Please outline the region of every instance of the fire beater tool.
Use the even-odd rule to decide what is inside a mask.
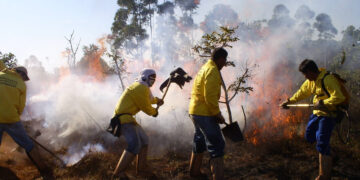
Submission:
[[[351,118],[350,118],[348,113],[347,110],[343,109],[340,110],[343,111],[344,115],[340,118],[336,124],[335,128],[337,132],[339,138],[342,143],[345,144],[349,143],[350,139],[351,123]],[[298,107],[313,108],[314,106],[314,104],[288,104],[287,107]]]
[[[235,142],[243,141],[244,140],[243,135],[239,126],[237,122],[233,122],[232,119],[231,111],[229,103],[229,100],[227,92],[225,83],[222,77],[221,72],[220,75],[222,83],[222,87],[224,91],[225,95],[225,100],[228,113],[229,117],[229,124],[225,122],[226,126],[223,128],[222,129],[223,135],[228,138],[232,141]]]
[[[66,163],[59,157],[53,152],[44,146],[36,140],[35,139],[42,134],[41,133],[39,130],[36,130],[35,133],[34,137],[33,137],[29,135],[28,137],[36,144],[40,147],[47,152],[61,163],[60,166],[62,168],[66,167]],[[28,116],[32,119],[33,119],[31,114],[30,111],[27,110]]]
[[[61,166],[59,167],[63,168],[66,167],[66,163],[54,153],[50,150],[41,144],[33,138],[30,136],[29,137],[31,140],[32,138],[32,141],[47,152],[51,155],[56,159],[61,162]]]
[[[162,97],[161,100],[165,100],[164,99],[168,91],[169,87],[171,83],[175,83],[176,84],[182,89],[182,88],[186,82],[191,82],[189,81],[193,78],[187,74],[182,68],[179,67],[170,73],[170,77],[163,82],[160,86],[160,91],[163,92],[163,90],[166,86],[165,92],[164,92]],[[159,106],[157,106],[156,109],[157,111],[159,108]]]

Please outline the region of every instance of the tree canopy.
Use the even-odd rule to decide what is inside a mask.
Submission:
[[[4,61],[3,62],[7,68],[13,68],[17,66],[17,60],[16,56],[12,53],[6,53],[2,54],[0,51],[0,61]]]

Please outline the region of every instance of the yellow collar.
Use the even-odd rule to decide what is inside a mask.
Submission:
[[[316,81],[320,81],[318,80],[322,81],[320,80],[323,79],[324,76],[327,72],[325,68],[319,68],[320,72],[320,73],[317,78]]]

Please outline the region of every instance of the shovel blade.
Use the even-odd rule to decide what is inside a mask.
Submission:
[[[234,122],[230,124],[225,126],[222,130],[224,136],[234,142],[239,142],[244,140],[241,130],[237,122]]]

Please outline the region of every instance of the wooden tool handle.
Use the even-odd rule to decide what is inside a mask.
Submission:
[[[225,99],[226,105],[228,111],[229,121],[231,125],[232,122],[232,116],[230,107],[229,103],[228,94],[227,92],[225,83],[222,77],[221,72],[219,72],[220,74],[221,79],[222,83],[222,87],[224,91],[225,95]]]
[[[170,76],[169,80],[166,87],[165,91],[161,99],[161,100],[165,100],[164,99],[168,91],[169,87],[171,83],[171,78],[173,77]],[[157,104],[156,110],[158,110],[160,106],[158,105]]]

